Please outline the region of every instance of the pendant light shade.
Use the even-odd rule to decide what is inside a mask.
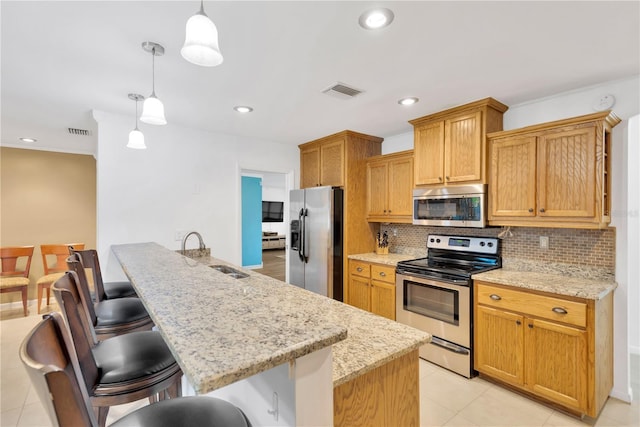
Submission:
[[[143,111],[140,120],[145,123],[155,125],[163,125],[167,124],[164,111],[164,106],[162,102],[155,96],[155,92],[144,101],[143,107]]]
[[[145,144],[144,138],[144,134],[136,128],[129,133],[127,148],[138,149],[145,149],[147,148]]]
[[[181,50],[181,54],[183,58],[192,63],[201,66],[211,67],[219,65],[223,62],[223,57],[220,51],[218,43],[218,32],[215,25],[204,12],[203,1],[201,0],[201,7],[199,12],[187,20],[185,42]]]
[[[145,149],[147,148],[144,141],[144,135],[138,128],[138,117],[137,119],[138,111],[138,101],[144,100],[144,96],[137,94],[128,94],[129,99],[134,100],[136,104],[136,115],[135,128],[129,134],[127,148],[138,149]]]
[[[164,53],[164,47],[154,42],[144,42],[142,46],[144,50],[152,54],[152,93],[145,101],[143,105],[143,111],[140,119],[142,122],[154,125],[166,125],[167,123],[162,102],[158,99],[155,93],[155,56],[162,56]]]

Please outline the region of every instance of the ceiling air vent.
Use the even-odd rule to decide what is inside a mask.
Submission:
[[[350,99],[362,93],[363,91],[350,87],[342,83],[338,82],[333,85],[329,87],[321,92],[341,99]]]
[[[93,133],[89,130],[74,128],[68,128],[68,133],[72,135],[87,136],[93,135],[91,134]]]

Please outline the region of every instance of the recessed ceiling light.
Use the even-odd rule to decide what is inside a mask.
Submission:
[[[24,137],[20,137],[19,140],[26,143],[33,143],[37,141],[37,139],[33,138]]]
[[[372,9],[365,12],[359,17],[359,22],[360,26],[366,29],[379,29],[390,25],[394,18],[394,14],[391,10],[384,8],[375,8],[377,9]]]
[[[252,108],[248,106],[236,106],[235,105],[234,110],[240,113],[248,113],[253,111],[253,108]]]
[[[406,97],[408,98],[403,98],[398,101],[398,104],[405,105],[405,106],[412,105],[418,102],[420,100],[416,97]]]

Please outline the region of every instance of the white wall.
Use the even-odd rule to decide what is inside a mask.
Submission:
[[[609,82],[512,106],[504,115],[503,129],[508,130],[535,124],[594,113],[593,105],[604,95],[611,94],[617,99],[612,111],[623,120],[613,129],[612,164],[612,227],[616,227],[616,279],[618,286],[614,295],[614,386],[611,396],[627,401],[631,400],[629,361],[629,352],[640,350],[640,322],[638,312],[640,304],[640,264],[638,260],[638,243],[640,239],[638,221],[640,214],[638,196],[627,190],[640,188],[640,176],[637,165],[640,141],[637,119],[629,120],[640,113],[640,76]],[[384,138],[383,150],[385,154],[413,148],[413,143],[408,147],[408,141],[414,139],[411,132]]]
[[[295,174],[297,182],[299,174],[299,154],[297,146],[206,132],[169,124],[165,126],[142,125],[141,129],[145,135],[147,150],[134,150],[126,148],[127,137],[132,125],[132,118],[94,110],[94,117],[98,123],[97,174],[97,238],[99,255],[108,262],[104,272],[108,281],[123,276],[109,249],[112,244],[154,241],[171,249],[180,249],[181,241],[175,239],[176,232],[199,231],[213,256],[241,265],[240,171],[246,169]],[[189,240],[187,248],[197,248],[197,239]]]

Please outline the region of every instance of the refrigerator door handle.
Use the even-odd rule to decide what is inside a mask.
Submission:
[[[302,262],[307,263],[309,258],[307,248],[307,223],[306,219],[308,211],[306,208],[302,208],[299,215],[301,222],[301,235],[300,250],[299,254]]]

